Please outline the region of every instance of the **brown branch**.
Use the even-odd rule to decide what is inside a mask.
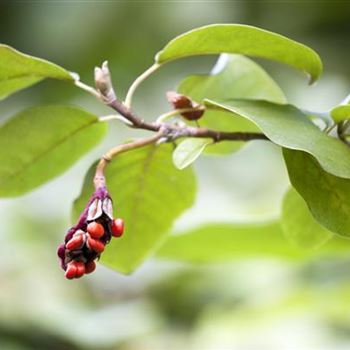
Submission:
[[[93,94],[110,107],[116,111],[127,120],[131,123],[130,127],[156,132],[153,136],[117,146],[108,151],[101,159],[97,166],[94,179],[94,184],[96,189],[105,186],[105,180],[104,171],[107,164],[117,155],[133,149],[139,148],[147,145],[155,143],[159,140],[167,142],[172,141],[183,137],[206,138],[210,138],[215,142],[226,141],[248,141],[256,139],[262,139],[267,140],[266,136],[260,133],[236,132],[228,132],[218,131],[202,127],[197,127],[169,124],[162,122],[149,123],[137,116],[130,108],[130,103],[134,88],[130,88],[126,103],[117,99],[113,86],[107,62],[104,62],[101,68],[95,67],[95,82],[97,90],[93,90]],[[146,72],[146,75],[156,69],[156,65]],[[84,89],[91,92],[90,88],[87,89],[85,85],[81,84]]]
[[[262,139],[267,140],[266,136],[260,133],[236,132],[223,132],[201,127],[197,127],[172,125],[162,122],[149,123],[139,117],[131,110],[130,106],[131,98],[136,85],[160,66],[156,65],[153,66],[139,77],[134,83],[130,89],[125,103],[117,99],[113,86],[110,73],[107,62],[104,62],[101,68],[97,67],[95,69],[95,82],[97,90],[92,92],[102,101],[108,106],[115,110],[132,124],[131,127],[156,132],[162,132],[162,137],[165,137],[167,141],[172,141],[178,138],[185,137],[212,138],[214,142],[226,141],[248,141],[256,139]],[[86,88],[85,84],[81,84],[85,90]],[[199,109],[194,107],[194,111]]]
[[[262,140],[267,140],[267,137],[263,133],[249,132],[226,132],[213,130],[203,127],[181,126],[171,125],[164,123],[149,123],[138,117],[132,110],[128,108],[119,100],[116,99],[106,103],[108,105],[132,123],[134,128],[142,129],[157,132],[162,130],[163,136],[169,138],[169,142],[182,137],[207,138],[212,138],[215,142],[226,141],[248,141],[257,139]]]
[[[247,141],[259,139],[260,140],[266,140],[268,139],[264,134],[255,132],[226,132],[209,129],[205,127],[196,127],[186,126],[184,127],[170,128],[169,132],[172,135],[171,140],[175,140],[175,139],[183,137],[204,138],[211,138],[214,142],[227,141]]]
[[[94,185],[96,189],[106,186],[106,182],[104,172],[107,165],[115,156],[130,150],[140,148],[150,144],[156,143],[159,140],[164,138],[167,141],[173,141],[179,138],[187,137],[202,138],[210,138],[214,140],[214,142],[226,141],[247,141],[259,139],[262,140],[266,140],[267,138],[264,134],[251,132],[224,132],[212,130],[204,127],[180,126],[163,123],[148,123],[141,119],[122,103],[116,99],[112,101],[107,101],[106,104],[107,104],[132,123],[132,127],[157,132],[153,136],[141,139],[128,143],[119,145],[111,149],[102,157],[97,166],[94,178]]]
[[[113,100],[106,103],[106,104],[112,108],[132,123],[134,128],[145,129],[145,130],[154,131],[159,131],[160,129],[160,125],[155,124],[146,122],[142,119],[137,116],[132,110],[128,108],[120,101],[116,99]]]

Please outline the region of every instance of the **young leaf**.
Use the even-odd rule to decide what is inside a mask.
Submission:
[[[295,189],[291,188],[286,194],[283,201],[281,224],[285,236],[290,242],[299,247],[310,249],[318,248],[327,242],[334,234],[323,227],[314,219],[305,202]]]
[[[272,223],[250,224],[223,224],[217,223],[209,224],[178,234],[170,236],[159,249],[155,255],[160,258],[197,263],[207,263],[220,262],[261,257],[266,258],[275,258],[292,260],[310,258],[320,255],[329,255],[338,256],[342,254],[346,256],[350,253],[350,241],[339,237],[335,237],[317,250],[307,251],[289,244],[283,236],[282,230],[279,223],[274,222]]]
[[[337,176],[345,178],[350,178],[350,150],[345,144],[338,140],[325,134],[320,130],[299,110],[293,106],[289,105],[279,105],[264,101],[244,101],[234,100],[221,103],[207,100],[206,104],[208,108],[220,109],[232,112],[233,119],[238,115],[246,118],[255,123],[268,138],[275,143],[286,148],[298,150],[302,150],[314,156],[326,171]]]
[[[98,123],[97,117],[79,108],[63,106],[43,106],[28,109],[19,113],[0,127],[0,174],[0,196],[8,197],[21,195],[41,185],[64,172],[82,156],[102,140],[107,130],[105,123]]]
[[[73,80],[73,78],[69,72],[61,67],[48,61],[24,54],[6,45],[0,44],[0,100],[5,98],[15,92],[30,86],[46,78],[52,78],[66,80]]]
[[[324,171],[316,160],[310,155],[304,152],[284,149],[283,152],[291,182],[294,187],[305,200],[312,214],[318,222],[331,231],[350,238],[350,180],[337,177]]]
[[[114,200],[114,204],[117,216],[123,218],[126,226],[124,235],[121,239],[113,240],[108,246],[101,259],[104,264],[123,273],[130,273],[155,249],[166,235],[175,219],[194,203],[196,188],[194,173],[191,168],[180,171],[175,168],[171,161],[172,145],[156,146],[152,145],[143,148],[134,150],[120,155],[107,166],[106,176],[109,190]],[[93,166],[86,177],[81,195],[76,201],[73,209],[74,217],[77,218],[93,190],[92,185],[92,180],[95,166]]]
[[[286,99],[282,91],[270,76],[257,64],[248,58],[240,55],[231,55],[223,54],[219,58],[210,75],[195,75],[185,78],[180,84],[178,91],[190,97],[196,101],[201,102],[205,99],[217,100],[236,99],[259,99],[279,103],[285,103]],[[238,116],[233,119],[231,113],[224,111],[214,110],[207,110],[200,122],[201,125],[218,130],[233,131],[242,131],[251,132],[258,131],[257,126],[253,123],[245,118]],[[244,142],[221,142],[206,148],[205,153],[224,154],[230,153],[239,149],[244,145]]]
[[[175,166],[180,170],[185,168],[193,163],[200,155],[208,144],[212,143],[211,139],[189,138],[183,141],[178,145],[173,153],[173,161]]]
[[[350,119],[350,105],[341,105],[332,109],[331,114],[332,117],[335,122],[338,123],[345,120]]]
[[[322,63],[317,53],[308,47],[281,35],[251,26],[238,24],[214,24],[194,29],[175,38],[166,45],[163,50],[158,53],[156,57],[156,62],[160,64],[187,56],[226,53],[238,53],[250,56],[264,58],[284,63],[301,70],[307,73],[311,78],[311,82],[316,81],[322,71]]]

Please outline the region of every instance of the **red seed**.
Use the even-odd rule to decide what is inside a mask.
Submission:
[[[104,229],[103,225],[100,224],[96,222],[90,222],[87,227],[87,231],[90,235],[92,238],[97,239],[101,238],[104,234]]]
[[[98,253],[100,253],[104,251],[104,244],[101,242],[95,239],[89,237],[87,241],[87,244],[90,249]]]
[[[72,262],[68,264],[65,274],[65,277],[68,279],[72,279],[76,276],[77,270],[77,266],[76,268],[75,262]]]
[[[96,263],[94,261],[90,261],[86,263],[85,266],[85,273],[88,274],[92,273],[96,268]]]
[[[67,242],[66,247],[68,250],[72,250],[79,249],[83,246],[84,242],[84,238],[82,234],[77,234],[79,235],[74,236]]]
[[[111,229],[112,231],[112,236],[117,237],[123,236],[122,235],[124,231],[124,220],[120,218],[116,218],[112,223]]]
[[[81,262],[77,262],[75,263],[76,269],[76,276],[74,277],[79,278],[84,275],[85,271],[85,264]]]

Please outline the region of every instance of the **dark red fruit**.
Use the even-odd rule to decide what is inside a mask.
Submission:
[[[65,275],[67,279],[79,278],[83,276],[85,272],[85,267],[84,263],[75,261],[71,261],[67,266],[66,272]]]
[[[92,238],[88,238],[87,243],[88,248],[98,253],[102,253],[103,252],[105,247],[103,243],[97,240]]]
[[[96,222],[92,222],[88,224],[87,228],[87,232],[89,233],[92,238],[97,239],[101,238],[104,234],[104,227],[100,224]]]
[[[84,242],[84,238],[82,234],[77,234],[79,235],[74,236],[67,242],[66,247],[68,250],[72,250],[79,249],[83,246]]]
[[[79,278],[83,276],[85,272],[85,264],[81,262],[75,262],[76,268],[76,273],[75,278]]]
[[[89,262],[85,264],[85,273],[88,274],[93,272],[96,268],[96,263],[93,261],[89,261]]]
[[[75,263],[74,261],[70,263],[69,263],[66,270],[65,275],[66,278],[68,279],[72,279],[76,276],[77,268]]]
[[[117,237],[123,236],[122,235],[124,231],[124,223],[123,219],[118,218],[114,220],[113,221],[111,226],[112,236]]]

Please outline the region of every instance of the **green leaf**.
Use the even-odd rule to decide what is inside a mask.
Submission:
[[[260,99],[278,103],[285,103],[286,101],[284,94],[279,87],[269,75],[257,64],[248,58],[240,55],[227,55],[225,54],[220,56],[210,75],[195,75],[185,78],[180,84],[178,91],[190,97],[196,101],[201,102],[205,99],[217,100],[236,99]],[[216,130],[231,131],[245,131],[254,132],[258,130],[255,124],[245,118],[241,117],[232,118],[232,114],[225,111],[214,110],[207,110],[200,122],[200,124]],[[230,153],[239,149],[246,143],[243,142],[221,142],[206,148],[205,153],[224,154]]]
[[[282,91],[275,81],[267,74],[263,68],[249,58],[239,55],[232,55],[222,54],[219,58],[216,64],[209,75],[193,75],[186,78],[180,83],[178,90],[181,93],[191,97],[195,101],[200,102],[205,99],[220,100],[240,99],[241,98],[259,100],[264,100],[279,103],[286,103],[286,99]]]
[[[325,127],[328,127],[334,124],[334,122],[332,118],[331,117],[329,112],[318,112],[304,109],[300,110],[312,121],[313,121],[319,124],[318,122],[321,121],[325,124]]]
[[[0,100],[20,90],[30,86],[46,78],[52,78],[72,81],[74,79],[69,72],[61,67],[48,61],[24,54],[6,45],[0,44]]]
[[[350,119],[350,105],[341,105],[332,109],[331,114],[332,117],[335,122],[338,123],[345,120]]]
[[[238,99],[250,99],[265,100],[282,104],[287,102],[283,92],[277,84],[266,72],[263,68],[249,58],[239,55],[233,55],[222,54],[219,58],[216,64],[209,75],[192,75],[182,80],[178,88],[179,92],[186,95],[199,102],[205,99],[219,100]]]
[[[294,246],[288,243],[284,237],[280,224],[276,222],[271,223],[251,224],[223,224],[219,223],[213,224],[209,224],[178,234],[170,236],[159,249],[156,254],[159,258],[196,263],[206,263],[223,262],[241,259],[258,258],[275,258],[291,260],[312,258],[321,255],[334,255],[338,257],[341,253],[346,256],[350,253],[350,242],[339,237],[334,238],[317,250],[307,251]]]
[[[283,201],[281,224],[285,237],[292,243],[298,247],[310,249],[318,248],[327,242],[334,234],[323,227],[314,219],[305,202],[295,189],[291,188],[286,194]]]
[[[192,164],[200,155],[208,144],[212,143],[211,139],[189,138],[183,141],[178,145],[173,153],[173,161],[175,166],[179,169],[183,169]]]
[[[107,126],[103,123],[98,123],[98,117],[78,108],[63,106],[43,106],[28,109],[19,113],[0,127],[0,165],[0,196],[8,197],[21,195],[43,184],[62,173],[75,163],[82,156],[100,142],[107,132]]]
[[[312,82],[316,80],[322,72],[322,63],[320,58],[317,53],[308,47],[281,35],[251,26],[238,24],[215,24],[202,27],[192,30],[177,37],[170,41],[156,56],[156,62],[160,64],[184,57],[199,55],[227,53],[237,53],[255,57],[260,57],[284,63],[301,70],[309,74]]]
[[[232,118],[232,114],[222,110],[207,110],[204,115],[199,122],[201,126],[205,126],[211,129],[222,131],[249,132],[255,132],[259,131],[256,125],[250,121],[237,115],[235,118]],[[208,154],[221,155],[225,155],[230,154],[239,150],[246,145],[246,142],[236,141],[220,141],[220,142],[209,145],[205,148],[204,153]]]
[[[124,219],[126,227],[124,236],[120,239],[112,240],[103,254],[101,260],[107,266],[123,273],[129,273],[139,266],[143,261],[159,244],[163,240],[170,229],[175,219],[194,203],[196,184],[194,174],[191,168],[180,171],[175,168],[171,161],[172,145],[165,144],[157,147],[153,145],[130,151],[120,155],[108,165],[106,173],[108,188],[113,199],[118,216]],[[76,201],[73,209],[74,217],[77,218],[84,207],[93,190],[92,184],[94,165],[86,177],[81,195]]]
[[[275,143],[286,148],[298,150],[302,150],[314,156],[326,171],[337,176],[345,178],[350,178],[350,149],[338,139],[328,136],[320,130],[299,110],[293,106],[289,105],[279,105],[264,101],[253,101],[231,100],[233,101],[222,102],[206,101],[207,108],[220,109],[233,112],[232,117],[234,118],[238,115],[247,119],[255,123],[268,138]]]
[[[284,149],[283,153],[286,163],[290,179],[293,186],[305,200],[311,212],[316,220],[325,227],[331,231],[350,238],[350,180],[337,177],[328,173],[323,170],[315,159],[310,155],[304,152]]]

